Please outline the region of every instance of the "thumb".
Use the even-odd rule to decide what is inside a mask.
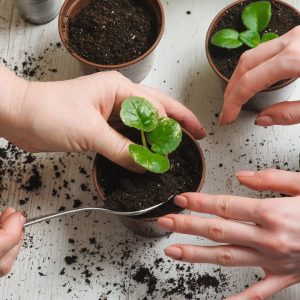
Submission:
[[[252,286],[241,293],[235,296],[226,299],[229,300],[241,300],[262,299],[266,299],[270,297],[281,290],[295,283],[291,278],[291,276],[279,276],[271,275],[266,277],[262,280],[256,283]]]
[[[1,225],[0,234],[0,258],[2,258],[8,251],[16,246],[20,241],[22,237],[23,227],[25,223],[26,219],[22,213],[20,212],[15,212],[5,218]]]
[[[245,186],[254,190],[263,191],[271,191],[281,193],[286,195],[295,196],[300,194],[300,188],[299,184],[300,178],[300,173],[274,169],[268,169],[260,171],[240,171],[236,172],[236,176],[240,183]]]
[[[134,143],[115,130],[106,123],[102,124],[101,132],[104,133],[100,136],[103,137],[94,141],[94,150],[119,165],[129,170],[139,173],[145,172],[144,168],[136,164],[130,155],[129,150],[129,145]]]
[[[279,103],[271,106],[259,114],[255,121],[256,125],[262,126],[283,125],[290,125],[300,123],[300,101],[296,101],[290,102],[286,101],[286,102]]]

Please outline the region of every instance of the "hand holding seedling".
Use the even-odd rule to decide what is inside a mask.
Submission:
[[[266,299],[281,290],[300,281],[300,220],[299,216],[300,202],[300,174],[291,172],[270,169],[258,172],[243,171],[236,174],[240,183],[255,190],[279,192],[293,197],[263,199],[256,199],[226,195],[210,195],[194,193],[187,193],[175,198],[175,202],[178,206],[202,213],[215,215],[217,218],[206,218],[197,216],[179,215],[168,215],[158,220],[158,224],[173,232],[201,236],[221,244],[209,247],[190,245],[175,244],[165,250],[165,254],[176,260],[198,263],[207,263],[231,267],[246,266],[252,266],[261,267],[265,273],[265,278],[244,291],[239,295],[228,298],[228,300],[251,299]]]
[[[6,88],[1,90],[0,116],[0,134],[13,143],[23,149],[32,152],[53,151],[72,152],[91,151],[98,152],[120,165],[132,170],[141,171],[141,167],[134,163],[129,153],[129,145],[133,143],[110,126],[111,122],[118,120],[122,102],[126,98],[136,95],[149,99],[161,117],[169,116],[175,119],[197,139],[204,137],[205,131],[195,115],[183,105],[160,92],[154,89],[134,83],[117,72],[108,72],[91,75],[68,81],[45,83],[28,82],[19,78],[0,65],[0,85]],[[148,136],[148,143],[155,140],[154,133]],[[154,152],[165,154],[165,149],[158,149]],[[152,144],[154,148],[161,145]],[[165,122],[160,120],[160,124]]]
[[[140,131],[141,137],[142,145],[133,144],[129,145],[129,151],[135,162],[151,172],[156,173],[164,173],[168,171],[170,167],[170,163],[167,155],[176,150],[182,139],[182,131],[180,125],[175,120],[165,117],[159,118],[157,110],[152,104],[152,103],[145,99],[140,97],[132,97],[124,100],[120,114],[121,119],[126,126],[134,128]],[[148,142],[151,146],[151,151],[148,147]]]
[[[265,32],[261,35],[262,32],[268,27],[272,14],[272,9],[271,5],[269,1],[259,1],[248,4],[244,9],[242,15],[242,21],[244,25],[247,30],[240,33],[234,29],[230,28],[226,28],[219,31],[215,33],[211,39],[212,44],[218,47],[229,49],[233,49],[241,47],[244,44],[251,48],[255,48],[260,44],[269,41],[278,37],[277,33],[269,32]]]
[[[238,116],[242,106],[252,97],[259,92],[271,86],[277,82],[285,79],[296,78],[300,76],[300,27],[298,26],[286,34],[267,43],[262,44],[254,49],[246,51],[242,56],[225,92],[223,109],[220,120],[223,125],[233,122]],[[260,126],[283,125],[295,124],[300,122],[300,102],[284,102],[270,107],[258,115],[255,123]]]

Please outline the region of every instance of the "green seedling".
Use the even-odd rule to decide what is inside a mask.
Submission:
[[[129,147],[130,154],[136,163],[142,166],[149,171],[155,173],[166,173],[170,168],[170,163],[168,157],[168,155],[177,149],[181,142],[182,138],[182,129],[178,122],[170,118],[164,117],[159,117],[156,108],[146,99],[139,97],[131,97],[124,100],[121,108],[120,117],[124,124],[129,127],[139,130],[141,134],[142,145],[132,144]]]
[[[227,28],[219,31],[215,33],[211,39],[212,44],[218,47],[229,49],[233,49],[238,48],[245,44],[246,45],[251,48],[255,48],[260,44],[279,37],[276,33],[271,32],[261,33],[268,27],[272,14],[272,9],[271,5],[269,1],[258,1],[248,4],[244,9],[242,13],[242,21],[247,30],[240,33],[236,30]]]

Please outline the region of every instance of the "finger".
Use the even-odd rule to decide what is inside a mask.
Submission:
[[[286,171],[274,169],[268,169],[261,171],[256,172],[254,171],[242,171],[236,172],[237,178],[241,184],[246,186],[252,189],[262,191],[269,191],[276,192],[288,195],[295,196],[300,195],[300,184],[299,186],[300,178],[300,173]]]
[[[237,266],[260,266],[264,263],[264,259],[261,254],[257,251],[246,247],[242,247],[230,245],[205,247],[198,246],[192,245],[180,245],[176,244],[169,247],[165,250],[165,254],[170,257],[177,260],[194,263],[205,263],[218,265],[230,267]]]
[[[271,106],[262,112],[260,113],[256,119],[255,124],[261,126],[284,125],[291,125],[300,123],[300,101],[290,102],[286,101],[286,102],[279,103]]]
[[[150,94],[153,98],[162,103],[165,109],[168,116],[176,120],[189,132],[197,139],[203,139],[206,135],[205,130],[203,126],[198,119],[189,109],[179,102],[166,95],[160,91],[147,86],[142,86],[142,88]]]
[[[260,91],[264,90],[280,80],[297,77],[297,71],[295,64],[291,62],[291,59],[286,59],[285,53],[281,53],[273,57],[267,61],[250,70],[242,75],[237,83],[235,88],[226,99],[226,106],[223,107],[222,120],[221,124],[228,124],[236,119],[240,111],[242,106],[251,98]],[[276,72],[273,70],[276,69]]]
[[[257,47],[244,52],[242,55],[234,72],[230,79],[224,95],[225,100],[231,93],[236,86],[237,82],[238,82],[240,77],[247,72],[260,64],[268,60],[277,54],[284,49],[286,43],[285,41],[286,37],[282,35],[282,37],[272,40],[267,43],[262,43]]]
[[[22,237],[23,229],[26,219],[21,212],[15,212],[7,217],[1,225],[0,232],[0,258],[4,257],[5,254],[19,243]]]
[[[20,251],[20,249],[22,245],[22,241],[21,241],[15,246],[1,258],[0,263],[0,277],[2,277],[6,275],[11,272],[12,267]]]
[[[8,216],[16,212],[17,211],[13,208],[6,208],[2,213],[0,217],[0,224],[2,224]]]
[[[258,223],[260,222],[257,218],[257,206],[261,201],[257,199],[236,196],[224,195],[210,195],[202,193],[185,193],[178,196],[176,196],[174,201],[176,205],[180,207],[192,210],[198,212],[211,214],[219,216],[223,218]]]
[[[140,166],[135,163],[130,155],[129,150],[129,145],[134,143],[111,127],[104,121],[98,129],[99,135],[98,139],[93,138],[93,143],[92,150],[96,152],[100,153],[106,157],[110,160],[123,167],[129,170],[140,173],[146,171]]]
[[[215,242],[222,243],[229,243],[238,245],[256,247],[257,243],[256,241],[258,236],[260,235],[258,226],[253,225],[245,224],[229,220],[220,219],[214,218],[210,219],[187,215],[175,214],[177,215],[168,215],[158,219],[157,223],[162,227],[170,231],[179,233],[192,235],[204,237]]]
[[[275,276],[271,275],[273,276],[268,276],[262,280],[256,283],[252,286],[241,293],[232,297],[226,299],[229,300],[239,300],[244,299],[242,300],[262,299],[266,299],[270,297],[281,290],[295,283],[294,281],[293,283],[290,276]]]

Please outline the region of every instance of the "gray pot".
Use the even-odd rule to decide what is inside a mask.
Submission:
[[[15,2],[23,19],[31,23],[36,24],[44,24],[49,22],[57,16],[59,12],[62,2],[61,0],[15,0]]]

